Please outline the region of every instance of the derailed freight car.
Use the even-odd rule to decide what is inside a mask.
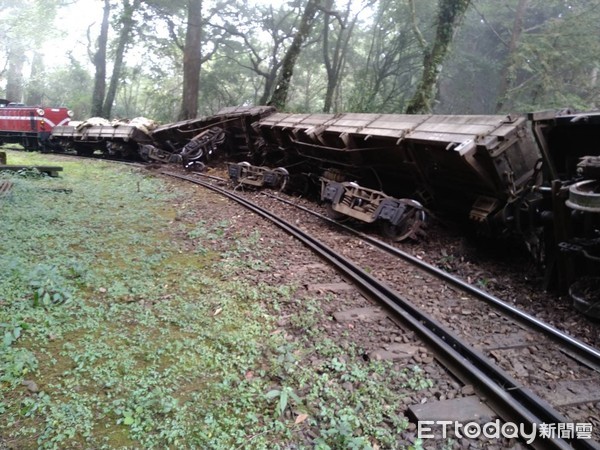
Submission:
[[[390,196],[412,198],[432,208],[452,211],[461,216],[467,216],[495,233],[501,231],[507,218],[506,208],[529,186],[541,180],[536,164],[541,156],[529,132],[526,117],[492,116],[380,115],[373,114],[305,115],[276,113],[262,120],[256,125],[264,140],[289,149],[323,169],[324,183],[353,182],[361,187],[380,191]],[[365,206],[365,201],[354,201],[344,198],[336,202],[354,205],[358,215]],[[352,185],[337,186],[352,191]]]
[[[269,106],[258,107],[237,107],[226,108],[213,115],[162,125],[141,116],[130,120],[117,120],[109,121],[103,118],[96,117],[80,122],[73,122],[67,126],[57,127],[53,130],[52,141],[63,150],[73,149],[80,155],[92,156],[96,151],[107,157],[171,163],[181,163],[189,169],[199,170],[218,153],[232,157],[241,152],[245,156],[258,152],[255,146],[255,137],[251,124],[274,112],[274,108]]]
[[[533,128],[535,137],[543,156],[543,183],[536,191],[535,217],[540,218],[544,229],[548,282],[554,281],[561,290],[568,289],[578,309],[591,316],[600,318],[600,112],[586,113],[575,113],[565,111],[560,113],[550,112],[534,113],[529,115]]]
[[[600,309],[596,303],[600,290],[600,113],[572,113],[555,111],[519,116],[462,116],[359,114],[273,114],[254,124],[259,136],[277,151],[295,155],[286,167],[293,176],[294,168],[302,167],[305,172],[318,171],[322,181],[321,199],[326,202],[333,217],[347,216],[368,222],[380,220],[388,234],[399,238],[414,237],[422,216],[415,214],[420,204],[437,211],[446,211],[470,220],[483,233],[493,236],[515,236],[526,244],[531,253],[546,270],[546,285],[570,291],[579,309],[593,316],[600,316]]]

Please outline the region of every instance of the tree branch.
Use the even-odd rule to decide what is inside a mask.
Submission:
[[[483,13],[481,13],[479,9],[476,6],[474,0],[472,3],[473,8],[477,13],[480,17],[481,19],[492,32],[504,46],[508,48],[509,44],[505,41],[495,29],[487,20]]]
[[[413,30],[422,49],[425,50],[428,46],[428,45],[421,32],[418,26],[417,22],[415,5],[413,0],[409,0],[409,2],[411,13],[411,17]]]

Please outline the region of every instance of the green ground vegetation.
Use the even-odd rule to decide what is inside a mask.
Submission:
[[[138,169],[99,161],[87,162],[59,160],[64,169],[60,178],[48,178],[34,172],[0,174],[14,183],[11,193],[0,200],[0,443],[11,448],[196,448],[200,449],[271,448],[376,448],[396,448],[407,423],[398,409],[400,395],[390,391],[382,380],[395,380],[412,390],[430,385],[418,370],[395,371],[383,362],[364,362],[359,348],[341,348],[313,327],[304,339],[290,339],[276,325],[277,309],[298,294],[294,286],[275,286],[248,282],[254,273],[269,269],[261,257],[260,235],[238,235],[226,219],[198,221],[198,211],[177,210],[173,203],[182,193],[170,191],[164,181]],[[10,164],[57,164],[55,157],[8,151]],[[295,323],[318,323],[319,302],[313,298],[307,313]],[[317,356],[320,365],[307,364],[308,358]]]

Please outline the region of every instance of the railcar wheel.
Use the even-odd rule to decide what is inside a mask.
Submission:
[[[599,298],[600,292],[600,277],[582,277],[570,286],[569,293],[573,301],[574,307],[585,315],[596,319],[600,319],[600,302]]]
[[[395,225],[386,220],[381,223],[382,234],[388,238],[395,242],[401,242],[410,239],[417,240],[425,235],[424,227],[425,225],[426,215],[424,210],[416,207],[407,206],[409,207],[399,223]]]
[[[193,172],[198,172],[198,173],[202,172],[206,169],[206,165],[202,162],[198,161],[191,161],[185,165],[185,170]]]
[[[281,192],[286,188],[289,178],[289,173],[285,168],[279,167],[273,170],[273,172],[277,174],[277,183],[274,187],[274,189],[276,189]]]
[[[350,217],[346,215],[334,210],[332,204],[328,202],[326,205],[326,213],[329,218],[334,220],[337,222],[342,223],[347,222],[350,218]]]

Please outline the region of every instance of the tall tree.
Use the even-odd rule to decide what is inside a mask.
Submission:
[[[341,74],[346,63],[346,59],[350,40],[359,15],[367,5],[366,5],[353,15],[351,13],[353,2],[352,0],[348,0],[344,11],[340,14],[332,14],[334,0],[326,0],[326,12],[324,16],[323,33],[323,54],[325,67],[327,75],[327,87],[324,101],[323,112],[327,113],[331,111],[334,101],[334,94],[341,80]],[[332,22],[334,16],[337,20]],[[338,26],[336,30],[335,22]]]
[[[31,63],[31,70],[26,95],[26,104],[31,105],[41,105],[44,100],[44,67],[42,54],[38,51],[34,51]]]
[[[202,61],[202,0],[187,0],[187,28],[185,40],[185,45],[183,49],[183,84],[181,108],[179,114],[179,119],[183,120],[195,118],[198,111],[198,104],[200,72]]]
[[[111,6],[109,0],[104,0],[103,16],[100,28],[100,33],[97,40],[96,50],[92,57],[92,61],[94,65],[95,69],[94,85],[92,97],[92,107],[91,114],[94,116],[102,116],[103,112],[103,107],[106,91],[106,73],[109,20]]]
[[[133,16],[134,12],[140,7],[140,0],[134,0],[131,2],[128,0],[123,0],[123,9],[120,20],[121,28],[115,51],[113,66],[113,70],[108,90],[104,102],[102,116],[108,118],[111,116],[112,109],[118,86],[123,70],[123,61],[127,46],[131,41],[132,34],[135,23]]]
[[[318,11],[321,6],[321,0],[308,0],[298,27],[293,40],[284,57],[281,65],[281,69],[275,89],[271,98],[271,104],[281,110],[285,109],[288,93],[296,62],[301,52],[302,47],[309,35]]]
[[[0,61],[4,60],[0,69],[0,79],[6,78],[6,90],[5,97],[12,100],[40,103],[43,90],[43,63],[40,56],[42,44],[56,35],[54,23],[57,8],[61,6],[62,2],[47,2],[43,0],[5,0],[0,3]],[[30,79],[23,73],[28,64],[31,68]],[[27,90],[31,88],[37,92],[32,96]],[[43,34],[40,30],[44,30]]]
[[[438,8],[436,28],[436,34],[433,43],[427,46],[418,28],[414,28],[423,46],[423,70],[420,82],[415,93],[407,106],[406,112],[410,114],[427,113],[431,111],[432,107],[432,102],[435,97],[437,84],[442,65],[459,24],[470,3],[470,0],[438,0]]]
[[[497,95],[496,112],[501,112],[507,99],[508,91],[515,81],[517,69],[517,49],[523,30],[523,26],[528,0],[519,0],[512,29],[510,40],[508,44],[506,61],[501,76]]]
[[[599,85],[593,81],[595,72],[600,65],[600,42],[597,29],[600,21],[600,10],[590,0],[526,0],[505,0],[501,6],[494,0],[478,0],[468,9],[461,31],[454,43],[454,58],[447,59],[441,79],[439,97],[440,103],[436,104],[436,112],[451,114],[459,113],[492,114],[499,112],[515,111],[519,112],[555,108],[572,107],[583,110],[589,110],[599,103]]]
[[[600,66],[600,42],[597,29],[600,18],[600,11],[593,3],[586,0],[575,0],[567,2],[556,0],[545,1],[537,0],[530,0],[531,6],[527,8],[524,20],[525,24],[517,47],[514,52],[513,75],[502,105],[503,110],[511,109],[524,110],[571,107],[579,109],[590,109],[599,101],[599,87],[594,80],[594,74]]]
[[[228,23],[221,28],[232,37],[242,39],[242,48],[236,40],[230,40],[225,46],[242,56],[242,58],[235,58],[235,56],[225,56],[233,59],[241,67],[249,70],[255,74],[261,79],[263,84],[262,93],[256,102],[261,105],[266,104],[272,94],[279,70],[282,64],[287,42],[293,38],[293,20],[295,16],[294,10],[281,5],[276,9],[271,5],[257,5],[254,11],[245,10],[245,16],[250,17],[246,23]],[[266,40],[264,36],[257,37],[257,31],[264,35],[268,35],[270,39]],[[219,25],[211,24],[215,27]]]
[[[26,60],[24,44],[19,40],[13,40],[10,46],[7,60],[8,60],[6,91],[6,95],[7,99],[17,102],[23,101],[24,85],[23,70]]]
[[[427,18],[433,13],[429,2],[419,2],[419,10],[412,13],[407,2],[394,0],[379,0],[369,29],[357,29],[358,42],[353,45],[358,48],[352,53],[353,63],[347,69],[353,73],[348,78],[353,79],[347,102],[347,109],[351,111],[364,112],[397,113],[404,111],[422,63],[422,52],[415,34],[408,32],[412,25],[411,17],[416,22],[417,16]]]

